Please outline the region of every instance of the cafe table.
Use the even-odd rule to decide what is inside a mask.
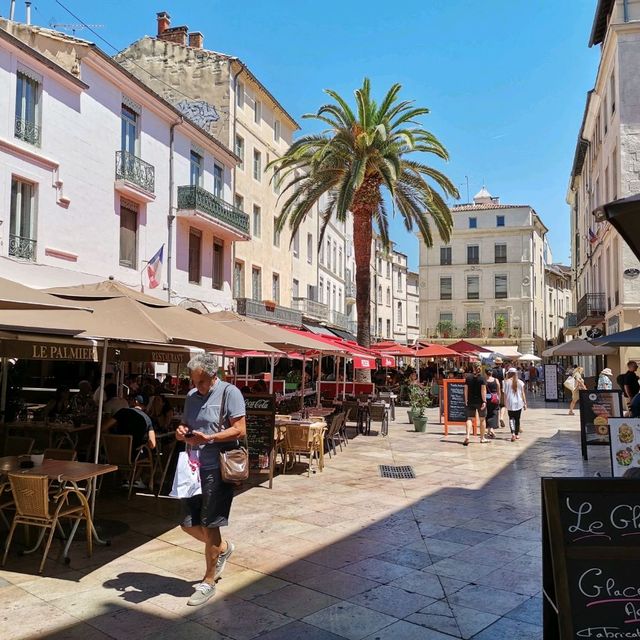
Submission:
[[[54,446],[60,447],[66,443],[70,444],[70,448],[77,448],[79,434],[88,431],[95,431],[96,427],[95,424],[81,424],[77,426],[72,422],[30,421],[25,421],[13,422],[4,424],[5,433],[7,436],[13,434],[18,434],[22,435],[26,432],[36,433],[44,433],[48,435],[48,445],[50,448]]]
[[[276,417],[275,425],[276,429],[275,439],[276,443],[284,441],[284,434],[287,429],[305,428],[308,427],[310,431],[310,435],[315,438],[319,438],[320,442],[320,466],[324,468],[324,432],[328,426],[323,418],[319,420],[314,418],[306,419],[285,419]]]
[[[6,480],[9,473],[40,476],[47,476],[50,482],[57,482],[61,486],[68,483],[75,489],[80,491],[78,483],[87,482],[85,494],[89,503],[91,504],[92,495],[95,490],[96,484],[95,480],[100,476],[117,471],[118,466],[107,464],[98,464],[74,461],[46,459],[40,464],[29,468],[21,468],[20,463],[24,460],[29,460],[31,456],[8,456],[0,458],[0,481]],[[79,523],[79,519],[74,526],[65,546],[64,553],[65,559]],[[98,536],[93,521],[87,523],[91,528],[95,541],[101,544],[110,544]],[[39,540],[34,548],[24,552],[25,554],[35,552],[42,541]]]

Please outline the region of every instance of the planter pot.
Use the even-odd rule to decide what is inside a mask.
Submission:
[[[414,428],[416,432],[420,432],[422,433],[426,432],[426,429],[428,420],[427,416],[419,416],[415,415],[413,419]]]
[[[413,423],[414,415],[414,413],[412,409],[407,410],[408,418],[409,423]]]
[[[285,390],[288,391],[293,391],[297,390],[298,386],[299,383],[295,382],[286,382],[285,385]]]

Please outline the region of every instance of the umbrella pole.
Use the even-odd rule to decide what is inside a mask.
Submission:
[[[275,361],[275,356],[271,355],[270,358],[270,371],[269,394],[273,394],[274,379]]]
[[[5,417],[6,403],[7,390],[8,382],[8,370],[9,370],[7,357],[2,357],[2,383],[0,399],[0,417],[4,423],[6,421]]]
[[[306,389],[305,381],[306,359],[306,350],[303,354],[302,368],[301,377],[301,411],[304,410],[305,389]]]
[[[94,463],[98,465],[99,457],[102,424],[102,417],[104,394],[99,394],[97,421],[94,459]],[[108,355],[109,338],[104,338],[103,353],[101,371],[100,389],[104,388]],[[91,514],[93,515],[95,508],[95,490],[97,481],[94,477],[92,481],[93,483],[91,499]]]
[[[321,371],[323,354],[320,351],[319,355],[317,371],[316,388],[316,394],[317,398],[316,403],[316,408],[320,408],[321,404],[321,400],[320,396],[321,392],[321,374],[320,376]]]
[[[343,384],[342,397],[343,401],[345,400],[346,396],[346,366],[347,364],[346,357],[343,357]]]
[[[249,358],[247,355],[245,358],[245,386],[248,386],[249,376]]]

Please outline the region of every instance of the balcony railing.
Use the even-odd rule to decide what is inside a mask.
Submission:
[[[353,334],[355,336],[357,336],[358,325],[356,320],[348,320],[346,326],[346,330]]]
[[[15,257],[23,260],[34,261],[36,260],[36,250],[37,244],[36,240],[11,234],[9,235],[9,256]]]
[[[150,194],[155,194],[155,170],[154,166],[144,161],[128,151],[121,150],[116,152],[116,159],[115,168],[116,180],[123,180],[132,183]]]
[[[578,328],[577,319],[577,314],[572,312],[567,312],[564,318],[564,322],[563,327],[566,334],[577,332]]]
[[[41,127],[33,121],[27,119],[17,118],[15,120],[15,137],[36,146],[41,146]]]
[[[177,206],[178,210],[192,210],[202,212],[214,220],[231,227],[243,235],[249,236],[249,216],[239,209],[199,186],[178,186]]]
[[[347,325],[347,316],[343,313],[333,310],[331,313],[331,322],[337,327],[341,328],[346,329]]]
[[[329,308],[326,304],[305,298],[301,297],[294,297],[292,300],[292,304],[293,308],[299,311],[304,315],[311,318],[323,321],[327,321],[329,318]]]
[[[355,283],[347,283],[345,286],[345,300],[349,302],[350,301],[355,301],[356,297],[356,287]]]
[[[578,301],[577,310],[577,324],[580,326],[591,326],[599,323],[603,321],[606,313],[606,297],[604,293],[587,293]]]
[[[238,314],[248,317],[256,318],[263,321],[279,323],[299,327],[302,325],[302,314],[298,311],[277,305],[272,306],[264,303],[264,302],[246,298],[237,298],[236,302]]]

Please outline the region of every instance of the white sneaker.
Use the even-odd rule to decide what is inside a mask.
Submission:
[[[188,606],[197,606],[203,604],[215,595],[215,585],[211,585],[206,583],[200,583],[197,587],[193,595],[189,599],[187,603]]]
[[[227,561],[233,552],[235,548],[234,544],[230,542],[227,542],[227,549],[225,553],[219,555],[216,565],[216,569],[214,577],[214,581],[221,577],[221,575],[224,570]]]

